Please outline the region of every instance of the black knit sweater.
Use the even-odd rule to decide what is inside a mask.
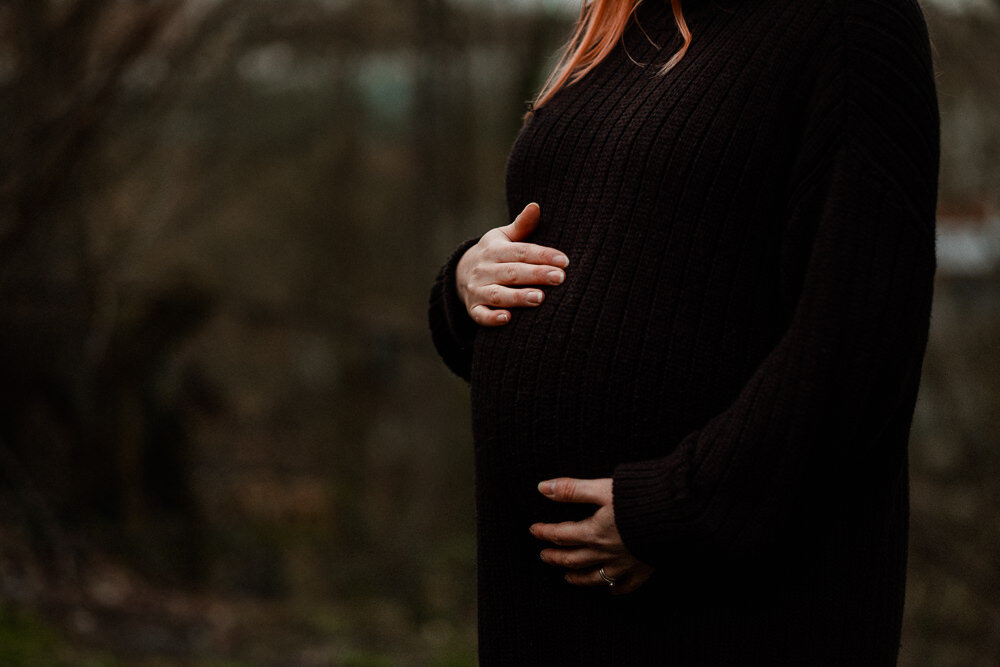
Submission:
[[[507,181],[510,214],[537,200],[542,220],[531,241],[562,250],[571,260],[566,279],[538,308],[515,310],[508,326],[477,329],[457,297],[453,273],[466,241],[445,265],[431,293],[430,319],[434,341],[448,366],[471,382],[477,480],[480,658],[483,665],[890,665],[897,659],[904,591],[908,510],[907,444],[928,330],[934,269],[938,118],[926,29],[916,0],[684,0],[695,42],[675,70],[659,77],[658,68],[681,44],[666,0],[646,0],[616,51],[583,80],[563,90],[527,122],[511,152]],[[617,525],[630,552],[658,569],[643,589],[624,597],[566,584],[559,569],[541,564],[529,524],[584,517],[595,508],[550,503],[535,490],[538,481],[559,476],[613,479]]]

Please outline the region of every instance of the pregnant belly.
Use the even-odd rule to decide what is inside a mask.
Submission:
[[[691,373],[691,364],[671,364],[659,322],[646,320],[622,327],[601,316],[584,321],[554,298],[538,309],[517,311],[510,325],[480,331],[477,335],[472,374],[473,425],[476,444],[477,485],[480,500],[515,503],[535,520],[567,520],[591,513],[593,508],[554,505],[543,500],[534,488],[540,480],[562,476],[596,478],[611,476],[617,463],[666,455],[702,416],[685,374]],[[683,342],[675,339],[674,350],[680,350]]]
[[[509,325],[478,332],[472,366],[473,423],[480,483],[509,485],[526,491],[542,480],[560,475],[586,478],[610,476],[618,463],[665,456],[689,433],[698,429],[731,403],[776,340],[776,332],[747,317],[704,327],[706,308],[711,308],[710,290],[696,289],[680,295],[664,290],[644,303],[612,299],[597,303],[552,291],[542,307],[516,311]],[[762,311],[751,306],[738,311],[753,316]],[[604,295],[604,289],[582,293]]]

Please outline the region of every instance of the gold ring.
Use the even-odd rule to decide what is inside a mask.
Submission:
[[[607,575],[603,567],[599,569],[599,574],[605,583],[607,583],[609,587],[613,588],[615,585],[615,579]]]

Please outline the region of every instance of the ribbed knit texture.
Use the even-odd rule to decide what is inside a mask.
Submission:
[[[695,41],[677,68],[664,77],[656,72],[681,43],[666,0],[646,0],[615,53],[579,83],[563,90],[527,123],[511,151],[507,184],[511,216],[533,200],[541,206],[541,221],[532,242],[557,248],[571,257],[566,279],[539,308],[516,310],[509,325],[487,329],[472,325],[454,289],[454,268],[468,242],[446,263],[432,292],[430,314],[435,343],[450,368],[471,381],[476,458],[481,664],[486,665],[891,665],[896,663],[904,593],[908,504],[906,450],[928,330],[933,279],[938,120],[926,29],[915,0],[688,0],[684,6]],[[537,493],[536,483],[556,476],[613,477],[617,525],[629,550],[658,569],[652,580],[631,596],[569,586],[558,569],[540,563],[530,523],[582,518],[594,507],[554,504]]]

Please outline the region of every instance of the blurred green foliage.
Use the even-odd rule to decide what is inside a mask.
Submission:
[[[53,667],[65,665],[73,665],[79,667],[114,667],[119,664],[117,660],[105,654],[70,647],[61,637],[61,633],[38,615],[24,609],[17,609],[5,604],[0,604],[0,664],[10,667]]]

